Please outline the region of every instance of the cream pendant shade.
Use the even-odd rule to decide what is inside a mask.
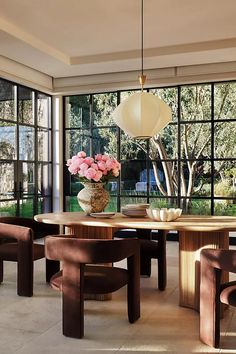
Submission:
[[[171,120],[171,110],[161,99],[154,95],[150,93],[143,92],[139,92],[132,95],[126,99],[116,108],[112,114],[113,119],[116,124],[126,133],[130,136],[135,138],[144,139],[150,138],[155,135],[159,133]]]

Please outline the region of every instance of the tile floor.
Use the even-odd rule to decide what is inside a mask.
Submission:
[[[201,343],[198,338],[199,315],[194,310],[178,307],[178,242],[168,242],[167,248],[168,254],[168,285],[166,291],[160,293],[156,288],[157,281],[156,274],[156,261],[153,259],[152,270],[152,278],[141,278],[141,317],[139,321],[132,325],[128,323],[126,309],[126,288],[122,289],[118,292],[114,293],[112,301],[85,301],[85,338],[78,340],[64,337],[61,333],[61,303],[60,294],[50,288],[44,281],[44,260],[36,261],[35,266],[35,283],[34,296],[30,298],[17,297],[16,293],[15,278],[15,263],[6,263],[4,283],[0,287],[0,354],[51,354],[98,353],[113,354],[118,352],[122,354],[135,353],[141,354],[164,353],[236,353],[236,313],[233,308],[229,309],[221,324],[222,334],[222,349],[213,349]]]

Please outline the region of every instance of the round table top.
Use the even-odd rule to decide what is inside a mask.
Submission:
[[[125,216],[120,213],[116,213],[112,218],[96,218],[89,216],[82,212],[53,212],[43,214],[35,215],[34,219],[39,222],[69,226],[81,225],[85,226],[98,227],[124,228],[162,230],[191,231],[203,231],[207,232],[222,231],[236,231],[236,217],[230,216],[216,216],[194,215],[183,215],[175,221],[167,222],[154,221],[147,217],[139,218],[129,217]]]

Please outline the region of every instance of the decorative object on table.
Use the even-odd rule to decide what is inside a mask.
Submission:
[[[118,105],[112,114],[115,123],[130,136],[139,139],[145,139],[150,138],[159,133],[171,120],[171,111],[168,105],[157,96],[143,91],[143,87],[147,78],[143,73],[143,58],[144,54],[143,45],[143,19],[144,15],[143,6],[143,0],[141,0],[141,76],[138,77],[141,85],[141,91],[130,96]]]
[[[104,189],[104,185],[108,182],[108,180],[113,178],[118,177],[121,168],[120,163],[116,159],[105,154],[104,155],[100,154],[95,155],[95,157],[88,157],[84,151],[80,151],[79,153],[67,161],[68,171],[73,175],[77,175],[84,188],[78,193],[77,198],[80,205],[82,209],[88,214],[102,212],[105,208],[109,201],[109,193]]]
[[[126,216],[133,217],[144,217],[147,215],[146,208],[150,205],[148,204],[128,204],[121,208],[121,213]]]
[[[173,221],[180,217],[182,213],[182,209],[178,208],[172,208],[166,209],[168,208],[163,208],[159,209],[159,208],[154,209],[148,208],[146,210],[148,217],[156,221],[165,221],[170,222],[168,221]]]

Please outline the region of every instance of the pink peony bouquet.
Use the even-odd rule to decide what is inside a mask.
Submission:
[[[79,151],[78,154],[67,160],[67,164],[69,172],[74,175],[78,174],[82,182],[90,181],[93,182],[107,182],[110,178],[114,177],[118,177],[121,166],[119,162],[114,158],[107,155],[97,154],[94,158],[90,157],[87,157],[85,151]]]

